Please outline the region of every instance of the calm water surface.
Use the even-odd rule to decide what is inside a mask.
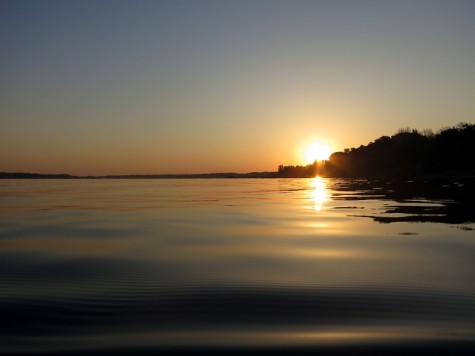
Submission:
[[[327,179],[197,179],[189,180],[0,180],[0,353],[41,353],[142,351],[207,348],[329,348],[388,345],[438,345],[443,342],[465,350],[474,350],[475,336],[475,218],[473,181],[378,181]]]

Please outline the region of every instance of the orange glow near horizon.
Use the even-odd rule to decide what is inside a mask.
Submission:
[[[321,143],[312,143],[312,144],[305,148],[304,152],[303,152],[305,160],[307,164],[311,164],[315,162],[316,161],[320,161],[327,160],[331,154],[331,150],[329,146],[325,144]]]

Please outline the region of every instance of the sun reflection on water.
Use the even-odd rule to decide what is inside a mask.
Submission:
[[[326,190],[326,186],[324,180],[320,177],[314,177],[311,184],[314,188],[311,192],[311,198],[314,203],[314,204],[313,208],[319,212],[322,208],[324,204],[328,199],[328,195]]]

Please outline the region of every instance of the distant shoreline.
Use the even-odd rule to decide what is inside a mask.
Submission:
[[[0,172],[0,179],[53,179],[76,180],[101,179],[232,179],[255,178],[276,178],[287,179],[304,178],[311,179],[315,177],[307,176],[283,176],[276,172],[261,172],[239,173],[226,172],[222,173],[174,174],[126,175],[118,175],[78,176],[67,174],[51,174],[29,173],[18,173]],[[471,173],[456,172],[442,172],[438,174],[415,176],[403,176],[399,177],[381,176],[342,177],[338,176],[330,176],[322,175],[322,178],[337,178],[360,179],[394,179],[398,180],[417,179],[475,179],[475,174]]]
[[[23,173],[17,172],[13,173],[5,172],[0,172],[0,179],[202,179],[225,178],[279,178],[278,172],[261,172],[239,173],[226,172],[222,173],[209,173],[187,174],[170,174],[130,175],[118,175],[78,176],[67,174],[51,174],[29,173]]]

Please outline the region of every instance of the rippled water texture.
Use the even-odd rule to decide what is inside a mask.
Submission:
[[[339,350],[362,347],[422,347],[433,345],[456,348],[460,351],[475,350],[475,218],[473,181],[378,181],[323,179],[198,179],[190,180],[0,180],[0,353],[56,353],[177,350],[273,348],[277,350]]]

